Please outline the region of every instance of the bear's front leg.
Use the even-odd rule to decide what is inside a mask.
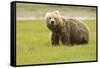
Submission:
[[[69,34],[66,34],[65,32],[61,34],[61,41],[63,45],[69,45],[70,43],[70,38]]]
[[[52,32],[51,37],[51,44],[54,45],[59,45],[59,37],[57,33]]]

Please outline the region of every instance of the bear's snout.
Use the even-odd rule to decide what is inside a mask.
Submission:
[[[54,21],[51,21],[51,24],[54,25]]]

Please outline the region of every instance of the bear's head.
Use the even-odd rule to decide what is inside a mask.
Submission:
[[[61,27],[63,24],[62,18],[59,12],[60,11],[53,11],[55,12],[50,12],[46,13],[45,18],[46,22],[46,26],[52,31],[58,31]]]

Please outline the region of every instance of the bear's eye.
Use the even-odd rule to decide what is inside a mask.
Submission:
[[[55,17],[54,19],[56,19]]]
[[[51,17],[48,18],[51,19]]]

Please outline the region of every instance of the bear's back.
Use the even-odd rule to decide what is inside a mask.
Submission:
[[[88,41],[89,38],[89,30],[85,24],[86,24],[79,20],[78,19],[72,19],[71,17],[70,19],[66,19],[65,21],[67,22],[65,22],[67,28],[69,26],[69,31],[70,31],[70,40],[71,40],[71,42],[73,44],[73,43],[76,43],[78,44],[84,42]],[[86,41],[82,41],[82,40],[86,40]],[[81,41],[82,41],[82,42]]]

